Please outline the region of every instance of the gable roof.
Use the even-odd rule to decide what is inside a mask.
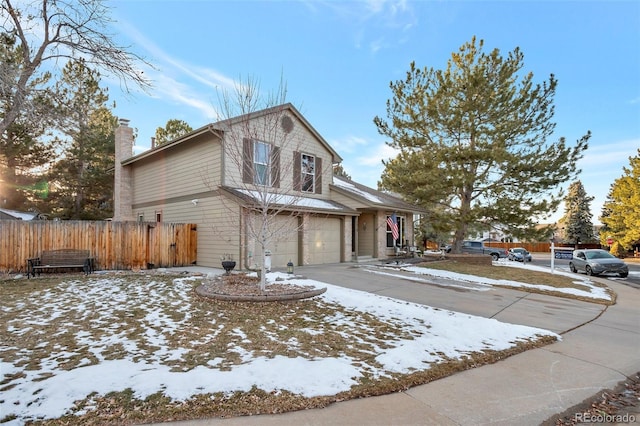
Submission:
[[[384,208],[391,210],[405,211],[409,212],[422,213],[426,211],[416,206],[406,202],[400,198],[385,192],[373,189],[353,181],[344,177],[333,175],[333,184],[330,185],[331,189],[337,192],[362,203],[369,207],[377,209]]]
[[[287,110],[301,122],[307,129],[320,143],[326,149],[331,153],[333,164],[339,163],[343,160],[339,155],[304,117],[291,103],[287,103],[269,108],[222,120],[201,127],[178,138],[131,157],[121,162],[124,165],[130,164],[144,158],[154,156],[158,153],[176,145],[181,144],[205,133],[210,132],[222,138],[226,128],[233,125],[244,121],[257,119],[267,115]]]
[[[339,163],[343,160],[339,155],[306,119],[291,103],[286,103],[261,110],[230,118],[211,124],[215,128],[223,132],[225,126],[230,126],[237,123],[245,121],[257,119],[264,116],[275,113],[280,113],[286,109],[301,122],[307,129],[331,154],[333,163]]]

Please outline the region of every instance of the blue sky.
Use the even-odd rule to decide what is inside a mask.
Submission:
[[[572,143],[590,130],[593,134],[587,154],[580,164],[582,181],[588,194],[595,197],[590,209],[596,224],[610,186],[640,147],[640,2],[634,1],[386,1],[204,1],[123,0],[111,2],[116,38],[157,67],[144,70],[155,83],[152,91],[125,97],[116,82],[110,89],[111,100],[116,100],[115,115],[132,120],[130,125],[138,129],[137,146],[148,148],[155,129],[173,118],[182,119],[196,128],[216,120],[219,101],[217,90],[230,90],[235,79],[257,78],[264,93],[277,89],[281,77],[287,83],[287,97],[344,159],[343,166],[354,180],[375,188],[383,169],[381,160],[395,156],[372,122],[375,116],[386,117],[386,102],[391,96],[389,82],[403,79],[412,60],[420,67],[444,69],[451,54],[474,36],[485,41],[485,52],[497,47],[504,55],[519,46],[524,55],[524,71],[533,73],[536,83],[546,80],[552,72],[559,81],[555,102],[556,139],[563,136]],[[558,219],[563,213],[563,205],[551,219]]]

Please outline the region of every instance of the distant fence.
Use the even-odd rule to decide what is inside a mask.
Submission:
[[[530,252],[535,253],[535,252],[550,253],[550,242],[517,242],[513,243],[491,242],[485,242],[485,246],[508,249],[518,247],[522,247]],[[589,244],[579,244],[577,248],[588,249],[599,249],[603,247],[597,243],[591,243]],[[554,245],[556,250],[574,250],[575,246]],[[428,241],[427,244],[427,248],[437,250],[439,246],[436,242]]]
[[[506,249],[518,247],[524,248],[530,252],[545,252],[550,253],[551,249],[550,242],[519,242],[513,243],[491,242],[485,242],[486,246]],[[586,249],[600,249],[601,245],[597,243],[589,244],[578,244],[577,248]],[[577,247],[573,245],[559,245],[555,244],[555,250],[573,250]]]
[[[95,259],[97,269],[114,270],[142,269],[191,265],[197,258],[197,228],[195,224],[131,222],[91,221],[33,221],[1,220],[0,225],[0,272],[25,272],[27,258],[39,256],[43,250],[70,248],[88,250]]]

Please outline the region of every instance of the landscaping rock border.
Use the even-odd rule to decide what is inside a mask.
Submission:
[[[264,302],[287,301],[292,301],[305,299],[317,296],[326,292],[327,288],[323,288],[311,290],[307,290],[288,292],[280,292],[273,294],[266,293],[260,294],[228,294],[215,292],[210,288],[205,285],[200,285],[195,290],[198,295],[209,298],[226,301],[247,302]]]

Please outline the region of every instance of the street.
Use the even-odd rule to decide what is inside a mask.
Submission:
[[[625,260],[625,262],[629,268],[629,276],[626,278],[621,278],[616,275],[603,275],[599,277],[612,280],[624,284],[640,290],[640,262],[633,260]],[[551,257],[550,253],[532,253],[533,260],[532,260],[531,264],[551,268]],[[570,260],[564,259],[554,259],[554,269],[565,272],[570,272],[569,265]]]

